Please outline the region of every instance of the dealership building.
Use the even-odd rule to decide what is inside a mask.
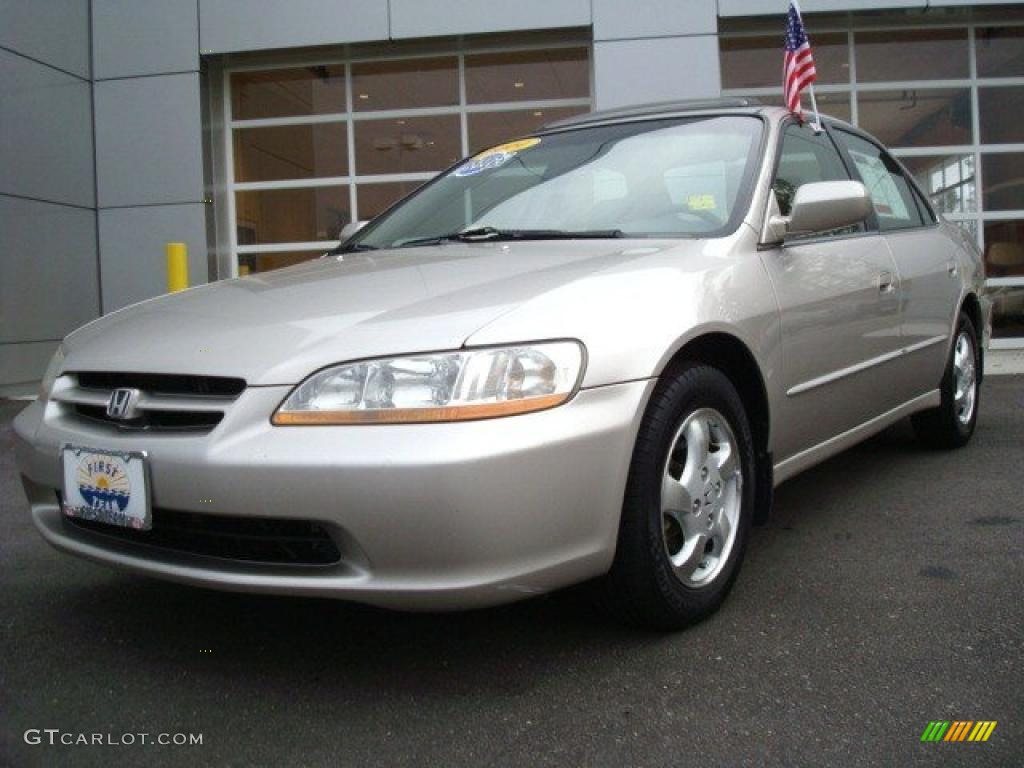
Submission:
[[[344,224],[372,217],[462,156],[580,112],[652,101],[742,95],[780,104],[785,0],[110,0],[6,0],[0,6],[0,394],[38,380],[60,337],[95,317],[166,291],[165,243],[186,242],[192,284],[274,269],[318,256],[335,243]],[[803,9],[818,68],[817,99],[822,111],[859,125],[882,139],[913,173],[938,210],[969,232],[984,250],[995,310],[993,346],[1024,349],[1024,4],[917,1],[805,0]]]

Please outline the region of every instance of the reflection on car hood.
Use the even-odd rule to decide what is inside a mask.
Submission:
[[[110,314],[74,332],[66,341],[66,370],[103,370],[241,376],[252,385],[294,384],[321,366],[368,357],[459,348],[476,330],[532,298],[605,269],[679,245],[679,241],[617,240],[462,244],[346,254],[342,258],[330,257],[274,272],[220,282],[147,301]]]

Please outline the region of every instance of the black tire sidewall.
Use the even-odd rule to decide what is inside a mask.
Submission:
[[[675,617],[670,623],[681,625],[697,620],[717,608],[734,583],[745,552],[755,504],[755,462],[753,440],[743,403],[735,388],[721,371],[706,365],[688,365],[666,378],[653,395],[638,438],[638,445],[656,446],[656,450],[638,451],[630,474],[630,496],[635,508],[624,510],[624,514],[642,518],[632,521],[643,529],[644,558],[652,586],[664,607],[665,615]],[[742,474],[742,499],[735,540],[726,562],[711,584],[695,587],[683,584],[674,573],[663,540],[660,491],[664,468],[673,439],[685,419],[699,408],[713,408],[727,419],[737,441]]]

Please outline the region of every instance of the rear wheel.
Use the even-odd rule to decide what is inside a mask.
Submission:
[[[977,420],[979,396],[978,373],[980,362],[976,330],[967,313],[961,313],[956,334],[941,384],[941,404],[935,408],[916,414],[911,419],[917,438],[926,445],[941,448],[957,448],[966,444],[973,434]]]
[[[737,575],[746,544],[754,506],[754,458],[752,438],[743,403],[729,379],[716,368],[699,364],[687,364],[665,378],[656,390],[640,428],[628,482],[615,561],[602,586],[605,604],[621,617],[636,623],[663,628],[679,628],[705,617],[721,605]]]

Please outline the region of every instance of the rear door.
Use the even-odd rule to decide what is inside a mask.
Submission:
[[[877,215],[880,229],[892,253],[900,276],[901,336],[905,354],[898,363],[898,375],[893,377],[892,386],[904,402],[939,386],[949,348],[949,336],[958,302],[960,281],[957,274],[956,245],[938,225],[934,214],[907,177],[903,168],[881,147],[867,137],[836,129],[835,134],[840,144],[847,152],[858,175],[870,192]]]
[[[775,442],[776,458],[781,461],[861,424],[895,405],[883,363],[899,347],[898,271],[888,248],[871,221],[840,231],[799,239],[788,239],[783,246],[762,250],[761,257],[770,276],[780,305],[783,341],[782,377],[785,389]],[[784,131],[773,187],[782,215],[788,215],[797,188],[808,182],[851,179],[850,171],[828,134],[816,134],[808,127],[790,123]]]

